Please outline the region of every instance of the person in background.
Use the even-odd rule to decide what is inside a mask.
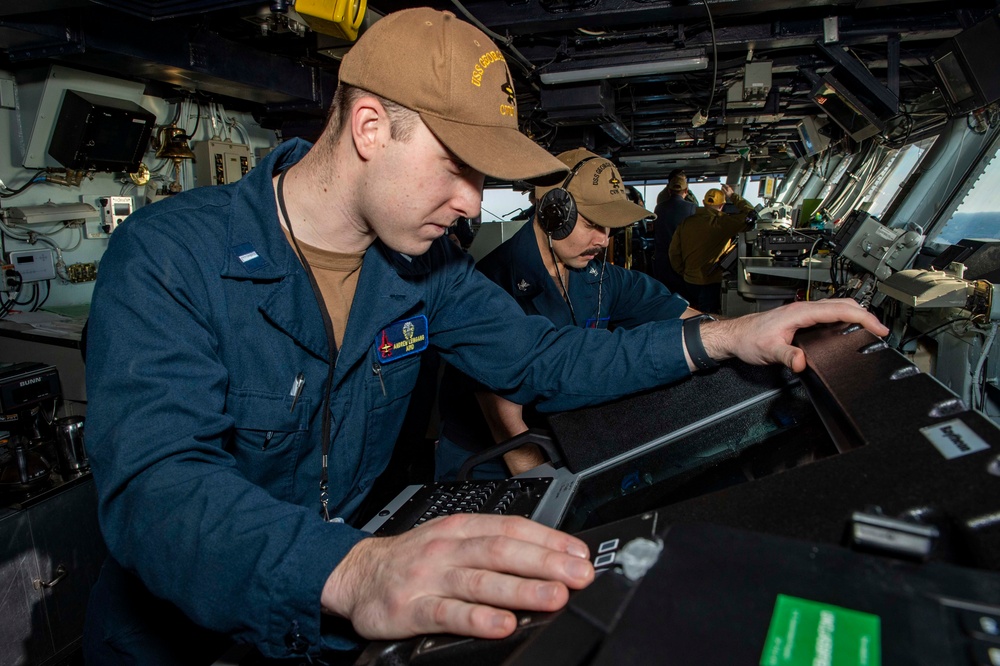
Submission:
[[[628,247],[630,251],[626,261],[619,261],[617,242],[612,241],[616,250],[615,263],[632,270],[636,270],[652,275],[652,261],[653,221],[656,215],[649,213],[646,217],[625,229],[621,234],[623,238],[621,242],[622,247]],[[644,196],[636,186],[628,185],[626,189],[627,198],[631,202],[641,207],[645,208]]]
[[[91,595],[82,642],[89,664],[210,664],[234,644],[252,645],[264,658],[315,662],[379,639],[394,640],[433,632],[502,639],[517,628],[513,609],[554,612],[595,578],[586,544],[573,536],[515,516],[455,515],[439,518],[397,536],[376,538],[358,528],[361,507],[389,460],[419,374],[421,355],[433,346],[447,362],[516,403],[534,402],[553,411],[579,408],[678,380],[710,361],[736,356],[752,363],[781,362],[800,372],[806,363],[802,350],[790,345],[795,329],[826,321],[856,321],[886,335],[874,317],[849,300],[794,304],[762,314],[689,327],[670,320],[616,331],[557,328],[542,317],[527,317],[510,297],[475,269],[471,259],[444,236],[457,218],[479,216],[485,175],[509,181],[565,178],[566,166],[518,131],[515,90],[503,53],[482,31],[446,12],[420,7],[387,14],[369,27],[343,58],[329,120],[313,146],[299,139],[284,142],[235,184],[192,189],[133,213],[112,235],[93,294],[87,339],[88,452],[98,497],[99,520],[109,555]]]
[[[734,192],[728,184],[723,184],[721,189],[709,189],[705,196],[703,207],[681,222],[673,236],[669,249],[670,266],[684,279],[684,287],[682,292],[694,308],[705,313],[718,314],[721,309],[721,285],[724,275],[718,263],[735,245],[735,235],[752,224],[753,206]],[[721,211],[728,201],[736,206],[736,212],[725,214]]]
[[[668,182],[678,176],[684,176],[687,180],[686,170],[678,168],[671,171],[667,177]],[[684,199],[698,207],[699,202],[694,193],[689,190]]]
[[[639,206],[644,207],[645,205],[643,196],[639,189],[629,184],[626,188],[626,196],[629,201]]]
[[[654,268],[653,275],[669,289],[673,292],[683,294],[685,288],[684,281],[671,265],[669,254],[671,241],[680,223],[695,213],[697,205],[688,200],[689,192],[687,179],[684,173],[675,171],[668,181],[667,186],[659,193],[655,209],[654,236]]]
[[[476,268],[511,295],[526,314],[542,315],[558,326],[611,329],[695,315],[685,301],[645,274],[607,263],[606,252],[611,231],[628,227],[650,216],[649,211],[631,200],[616,167],[611,161],[581,148],[558,154],[558,158],[574,174],[560,187],[536,187],[532,199],[536,204],[536,216],[479,262]],[[533,427],[545,427],[545,419],[530,405],[523,407],[495,394],[449,365],[444,371],[439,399],[441,431],[436,454],[436,478],[453,481],[467,458]],[[526,471],[546,461],[537,446],[529,444],[475,467],[473,478],[503,478]],[[565,211],[552,201],[567,192],[574,202],[572,219],[564,218]]]

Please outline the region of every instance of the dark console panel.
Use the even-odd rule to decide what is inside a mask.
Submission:
[[[713,381],[698,377],[682,386],[552,418],[553,438],[576,472],[575,494],[560,526],[588,541],[599,577],[591,587],[573,594],[567,608],[554,615],[522,614],[520,628],[509,640],[491,642],[439,636],[370,645],[358,661],[359,666],[387,664],[609,664],[650,662],[708,665],[834,663],[829,641],[851,646],[856,664],[1000,664],[1000,514],[1000,429],[884,343],[857,326],[833,325],[800,333],[797,340],[810,361],[800,386],[791,378],[722,371]],[[623,551],[638,539],[662,544],[663,549],[649,572],[633,581],[623,574]]]

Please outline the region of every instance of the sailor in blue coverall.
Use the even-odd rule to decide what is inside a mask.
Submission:
[[[580,167],[564,188],[573,196],[578,215],[566,237],[553,240],[541,221],[535,217],[478,263],[476,268],[511,295],[526,314],[543,316],[556,325],[606,329],[631,328],[648,322],[670,320],[698,314],[687,307],[687,302],[647,275],[605,262],[610,229],[626,227],[649,216],[649,210],[629,202],[624,188],[614,186],[622,181],[613,163],[581,148],[561,153],[557,158],[569,168]],[[530,425],[544,427],[544,418],[531,406],[525,407],[519,421],[517,405],[497,405],[497,398],[452,366],[446,366],[442,379],[439,401],[441,432],[436,451],[436,477],[440,480],[453,480],[464,462],[472,455],[521,432]],[[474,478],[504,478],[543,462],[538,451],[530,446],[476,466],[470,476]],[[514,409],[515,422],[508,426],[501,411]],[[538,187],[534,199],[539,202],[551,188]],[[586,363],[601,363],[588,358]]]
[[[106,626],[120,640],[154,644],[142,624],[151,609],[165,606],[149,595],[169,599],[200,626],[254,643],[273,658],[316,647],[347,648],[354,644],[346,637],[321,633],[318,588],[347,552],[367,535],[349,526],[367,491],[389,460],[419,369],[420,355],[433,344],[449,362],[517,400],[541,399],[552,411],[592,404],[688,375],[678,322],[616,333],[556,330],[546,319],[525,317],[510,298],[473,268],[470,257],[443,237],[423,256],[408,258],[376,241],[367,252],[333,377],[328,511],[334,522],[324,523],[319,512],[321,412],[328,365],[326,334],[309,281],[278,223],[269,180],[304,156],[310,145],[296,139],[281,145],[242,180],[230,186],[200,188],[140,210],[116,231],[100,269],[103,288],[95,292],[88,335],[88,449],[101,497],[101,521],[112,557],[101,576],[133,604],[118,607]],[[644,370],[622,376],[613,369],[623,364]],[[572,363],[580,351],[599,363]],[[296,400],[292,389],[300,372],[304,381]],[[586,393],[564,390],[569,386],[588,386]],[[147,590],[124,567],[139,574]],[[167,634],[164,649],[176,638]]]
[[[683,331],[680,320],[611,331],[556,327],[543,317],[526,317],[510,297],[474,269],[469,258],[444,237],[456,218],[478,215],[485,173],[502,180],[532,180],[566,172],[562,164],[519,132],[515,96],[503,55],[483,32],[449,13],[421,8],[390,13],[369,27],[342,60],[331,119],[313,147],[299,140],[286,141],[235,184],[195,189],[140,209],[114,231],[93,294],[87,341],[88,449],[109,557],[90,597],[83,643],[89,664],[210,664],[233,642],[251,644],[266,658],[314,659],[370,641],[439,632],[502,639],[517,628],[513,609],[555,612],[595,577],[585,543],[569,535],[513,516],[459,515],[440,518],[397,536],[374,538],[353,526],[363,499],[388,462],[424,353],[434,346],[446,361],[514,402],[538,401],[542,409],[571,409],[676,380],[706,361],[731,357],[805,368],[802,352],[788,345],[795,328],[836,319],[877,322],[855,304],[807,304]],[[345,272],[328,266],[343,260],[358,264]]]

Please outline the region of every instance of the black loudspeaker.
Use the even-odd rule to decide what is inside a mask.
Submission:
[[[539,202],[536,215],[541,228],[553,240],[562,240],[569,236],[575,225],[578,214],[576,202],[570,192],[566,189],[584,163],[594,159],[603,159],[597,156],[591,156],[583,159],[575,165],[561,185],[545,193]]]
[[[155,115],[134,102],[66,89],[47,153],[67,169],[94,170],[106,172],[136,172],[148,145],[155,121]]]

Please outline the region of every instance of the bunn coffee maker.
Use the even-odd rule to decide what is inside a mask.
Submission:
[[[61,386],[57,369],[53,366],[35,362],[24,362],[11,364],[0,364],[0,429],[6,429],[10,434],[7,450],[0,460],[0,490],[10,494],[30,494],[48,485],[52,467],[41,452],[43,435],[40,431],[45,403],[54,403],[61,396]]]

